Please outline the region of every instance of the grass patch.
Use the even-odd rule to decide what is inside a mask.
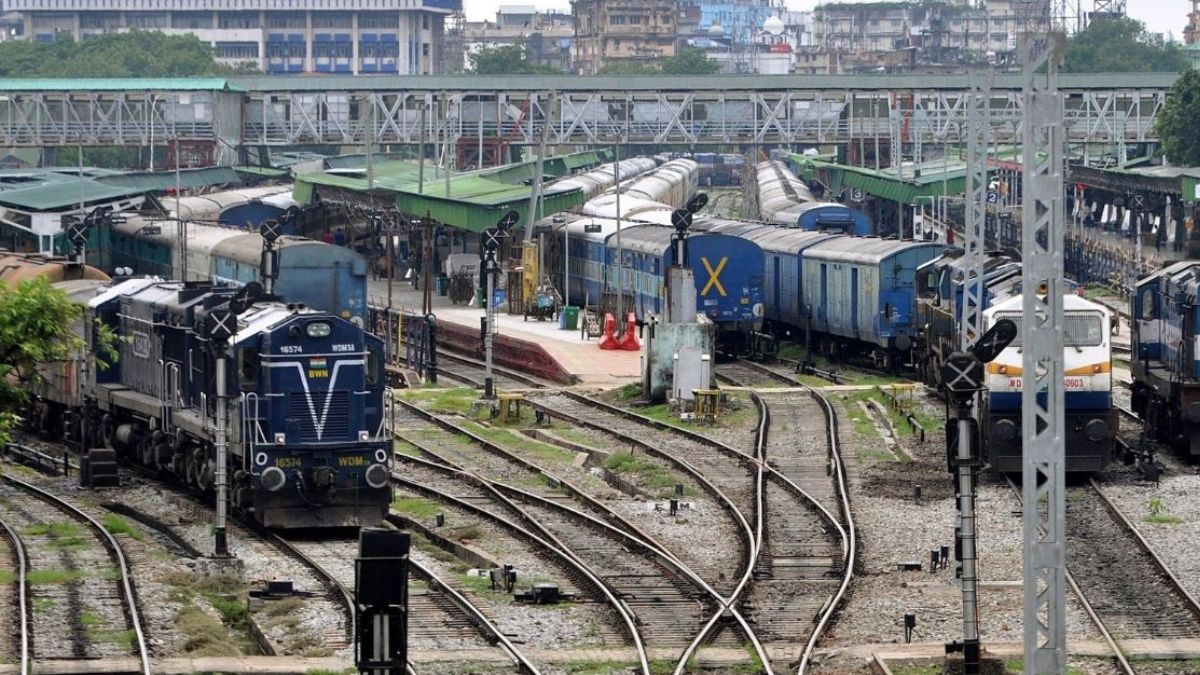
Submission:
[[[174,617],[176,626],[185,639],[182,646],[186,653],[193,656],[234,656],[241,655],[241,651],[222,623],[197,607],[189,605],[180,609]]]
[[[8,584],[15,583],[17,579],[16,573],[8,570],[0,570],[0,584]]]
[[[899,376],[882,376],[858,370],[851,364],[832,362],[822,355],[813,353],[811,360],[817,369],[827,372],[837,372],[841,383],[853,385],[888,385],[898,383],[909,382],[907,378]],[[792,343],[781,346],[777,355],[782,359],[801,361],[806,358],[807,351],[803,345]],[[817,386],[826,386],[830,384],[826,379],[812,377]]]
[[[730,393],[726,403],[716,421],[715,426],[721,428],[741,428],[749,425],[754,415],[754,408],[745,398],[742,394]],[[694,430],[695,425],[683,422],[677,410],[672,409],[666,403],[634,408],[632,411],[643,416],[675,427]]]
[[[684,486],[684,496],[695,495],[695,489],[679,475],[646,456],[622,452],[618,452],[611,455],[604,463],[604,468],[618,474],[631,474],[637,476],[637,483],[650,491],[657,491],[657,497],[668,498],[675,496],[675,485],[680,484]]]
[[[447,533],[447,538],[454,539],[464,542],[472,540],[476,540],[482,537],[482,530],[476,525],[473,524],[450,528]]]
[[[1003,663],[1005,671],[1014,675],[1018,675],[1023,672],[1023,659],[1007,659]],[[1085,671],[1079,668],[1072,666],[1067,667],[1066,675],[1085,675]],[[894,673],[901,673],[895,667],[891,667]],[[941,673],[940,668],[936,673]]]
[[[76,570],[54,569],[47,569],[43,570],[33,570],[29,571],[26,578],[30,584],[59,584],[70,583],[79,580],[84,574],[80,571]]]
[[[394,443],[393,449],[395,453],[415,457],[419,457],[423,454],[416,446],[409,442],[398,438]]]
[[[208,598],[217,611],[225,625],[238,629],[243,629],[249,626],[250,621],[248,606],[240,596],[213,595]]]
[[[1152,514],[1144,517],[1144,521],[1149,523],[1161,525],[1178,525],[1184,522],[1182,518],[1168,514],[1161,514]]]
[[[125,518],[113,513],[106,513],[101,520],[102,524],[107,531],[113,535],[124,534],[137,541],[141,541],[144,535],[140,530],[134,527]]]
[[[511,597],[502,590],[492,590],[490,578],[473,575],[464,574],[460,574],[459,578],[463,586],[477,595],[496,601],[510,601]]]
[[[449,564],[462,564],[460,560],[453,554],[440,547],[427,537],[414,531],[411,538],[415,547],[441,562]],[[410,581],[410,586],[415,583],[415,581]]]
[[[471,405],[479,398],[479,393],[471,388],[459,387],[449,389],[439,388],[402,390],[399,395],[403,400],[413,403],[432,412],[443,414],[457,414],[465,416],[470,416]]]
[[[523,436],[519,436],[508,430],[486,426],[471,422],[463,425],[465,429],[489,441],[507,449],[519,449],[523,454],[527,454],[539,459],[551,461],[570,463],[574,458],[574,454],[559,447]]]
[[[120,631],[105,631],[96,633],[93,638],[99,641],[111,643],[119,646],[128,651],[132,651],[136,640],[136,634],[132,629]]]
[[[50,598],[34,598],[33,603],[35,611],[41,612],[45,612],[55,605],[55,601]]]
[[[595,447],[598,442],[597,440],[583,431],[566,425],[556,425],[549,428],[555,435],[565,440],[587,447]]]
[[[422,518],[433,519],[440,510],[439,506],[435,503],[425,499],[416,497],[397,497],[392,503],[391,507],[395,511],[402,513],[409,514]]]

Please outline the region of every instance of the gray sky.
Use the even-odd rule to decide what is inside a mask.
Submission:
[[[1181,39],[1189,4],[1186,0],[1127,0],[1127,11],[1130,16],[1145,22],[1152,32],[1172,33],[1177,39]],[[559,8],[564,9],[569,8],[569,0],[462,0],[469,20],[494,19],[497,8],[500,4],[533,4],[542,9]],[[811,9],[821,0],[787,0],[788,7],[792,9]],[[1082,0],[1085,9],[1092,7],[1092,0]]]

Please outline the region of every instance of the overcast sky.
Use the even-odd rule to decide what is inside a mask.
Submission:
[[[1189,4],[1184,0],[1128,0],[1128,15],[1146,23],[1151,32],[1170,33],[1177,39],[1182,39],[1182,31],[1185,24]],[[501,4],[533,4],[542,9],[569,9],[569,0],[462,0],[469,20],[494,20],[496,9]],[[788,8],[798,10],[810,10],[822,0],[787,0]],[[1082,0],[1086,10],[1092,6],[1092,0]]]

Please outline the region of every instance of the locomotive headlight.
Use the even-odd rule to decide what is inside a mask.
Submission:
[[[1085,433],[1088,439],[1094,442],[1098,442],[1105,439],[1109,434],[1109,427],[1106,421],[1102,419],[1092,419],[1085,425]]]
[[[388,483],[389,476],[387,468],[382,464],[373,464],[366,470],[364,478],[369,486],[376,489],[385,487]]]
[[[323,338],[327,337],[331,334],[332,328],[331,324],[327,322],[310,322],[305,326],[306,335],[311,338]]]
[[[1008,370],[1006,365],[999,365],[998,368],[998,373],[1002,375],[1006,375]]]
[[[282,469],[275,467],[269,467],[260,474],[259,481],[263,488],[270,492],[274,492],[280,490],[286,482],[286,477]]]
[[[1017,434],[1017,424],[1011,420],[1003,419],[997,421],[993,426],[993,432],[996,437],[1004,441],[1010,441],[1016,438]]]

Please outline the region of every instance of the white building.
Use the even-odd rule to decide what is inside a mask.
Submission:
[[[92,35],[136,29],[195,35],[215,48],[218,60],[227,64],[252,63],[265,73],[432,74],[444,72],[442,49],[446,16],[461,10],[462,0],[5,0],[5,11],[22,15],[22,34],[29,40],[51,42],[66,34],[80,41]]]

